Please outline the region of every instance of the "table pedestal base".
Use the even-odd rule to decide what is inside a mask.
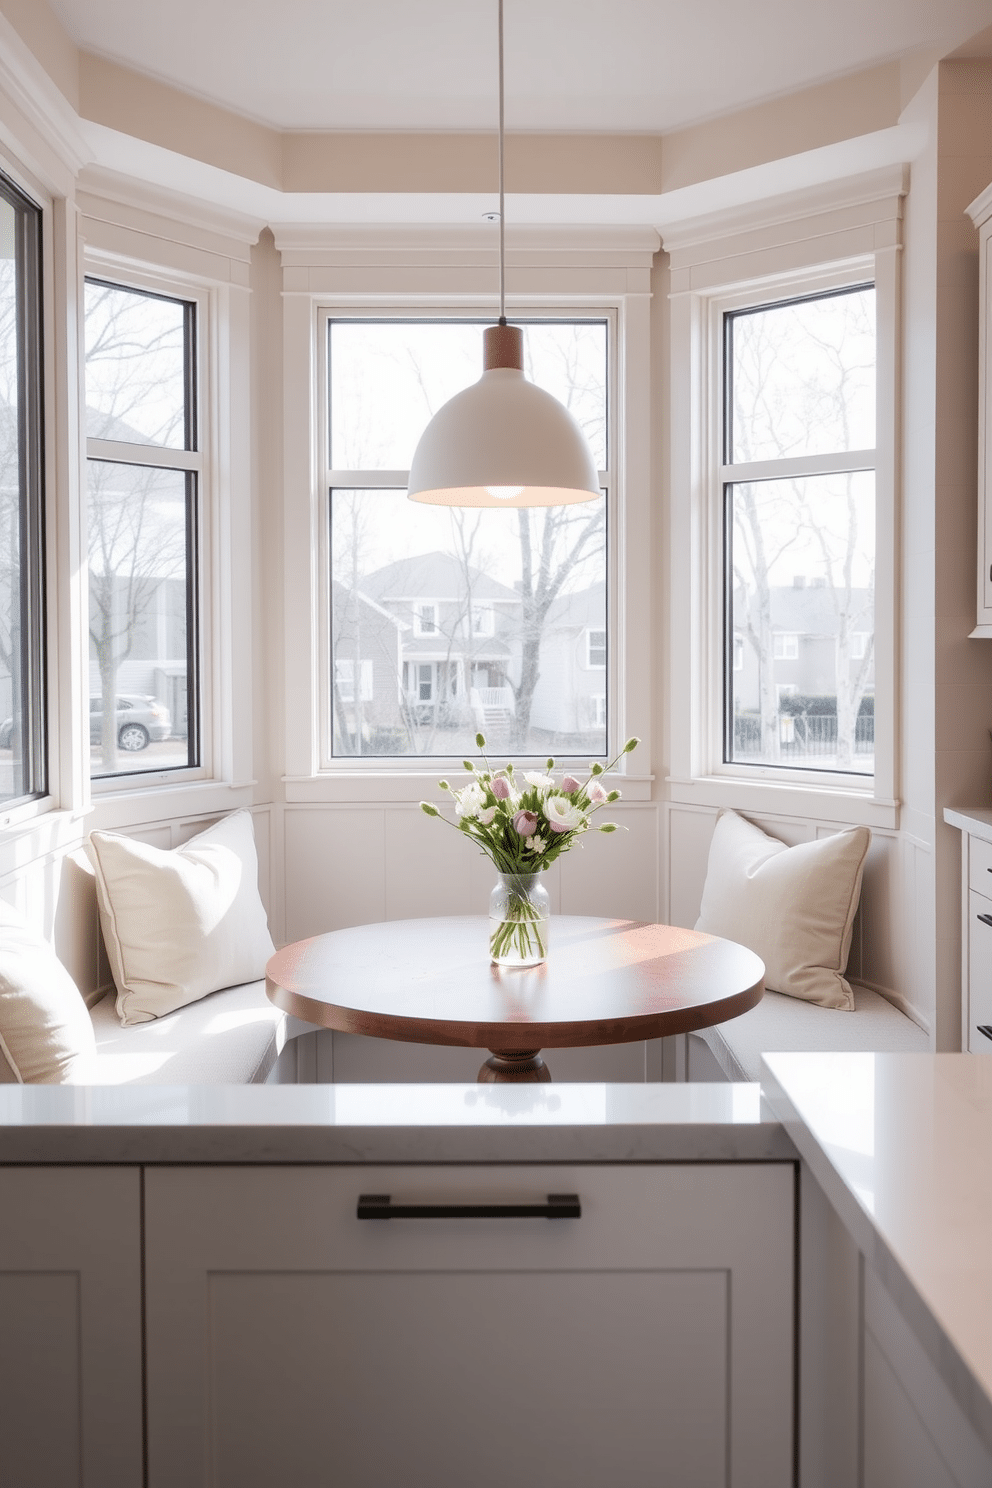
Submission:
[[[482,1065],[478,1077],[478,1083],[520,1082],[551,1083],[551,1073],[542,1058],[539,1050],[532,1051],[492,1052],[491,1057]]]

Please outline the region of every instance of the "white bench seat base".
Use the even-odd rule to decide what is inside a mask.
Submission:
[[[116,993],[110,992],[90,1010],[98,1048],[95,1061],[73,1083],[90,1085],[141,1084],[184,1085],[264,1083],[285,1045],[290,1019],[266,998],[264,979],[221,990],[153,1021],[122,1028],[116,1012]]]
[[[776,1052],[929,1052],[929,1036],[915,1023],[874,990],[854,985],[855,1011],[825,1008],[767,990],[757,1006],[741,1016],[689,1036],[704,1040],[728,1081],[761,1081],[761,1054]]]

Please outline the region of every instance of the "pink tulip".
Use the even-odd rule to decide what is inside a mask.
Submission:
[[[569,794],[573,794],[579,790],[581,786],[581,782],[574,777],[567,775],[562,782],[561,788],[564,793]]]
[[[491,782],[491,789],[493,794],[497,799],[502,800],[508,799],[511,792],[508,780],[503,776],[495,776]]]
[[[535,813],[521,809],[512,817],[512,823],[517,833],[523,837],[528,837],[532,835],[538,826],[538,818]]]

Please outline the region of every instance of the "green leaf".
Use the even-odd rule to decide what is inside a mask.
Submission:
[[[594,776],[600,775],[605,772],[602,764],[598,762],[593,762],[590,766],[590,773]]]
[[[624,745],[623,753],[628,753],[633,751],[637,747],[640,742],[639,738],[635,736],[630,738]]]
[[[427,815],[431,817],[436,817],[440,815],[436,807],[432,804],[421,800],[420,805],[421,810]]]
[[[481,732],[476,734],[475,740],[477,747],[481,750],[485,748],[486,743],[484,735]]]
[[[463,767],[466,771],[471,773],[475,773],[475,767],[473,763],[467,760],[463,760]]]

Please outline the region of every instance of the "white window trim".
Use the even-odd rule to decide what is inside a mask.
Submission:
[[[670,636],[669,789],[672,800],[689,804],[794,814],[815,820],[849,819],[877,826],[897,826],[895,614],[895,493],[901,203],[907,184],[905,168],[893,167],[864,178],[678,227],[663,236],[671,257]],[[722,313],[727,309],[870,281],[875,282],[877,341],[876,456],[875,777],[861,782],[857,776],[723,763],[723,670]]]
[[[89,726],[82,741],[82,766],[94,812],[94,826],[123,827],[168,814],[227,811],[252,802],[252,623],[250,417],[248,367],[249,341],[249,296],[246,247],[232,240],[226,279],[221,279],[217,255],[203,253],[194,241],[199,231],[178,226],[175,241],[154,240],[160,263],[134,257],[136,247],[147,249],[149,240],[128,226],[104,219],[114,215],[113,208],[97,218],[82,218],[85,252],[79,273],[79,329],[81,365],[83,354],[83,279],[89,276],[194,302],[197,307],[197,420],[199,449],[191,456],[198,471],[198,563],[200,726],[200,766],[89,780]],[[89,694],[88,626],[84,593],[80,697]],[[97,456],[110,452],[105,442],[85,440],[84,391],[81,375],[80,394],[81,442]],[[155,463],[169,464],[169,451],[161,460],[156,450]],[[79,495],[85,515],[85,482]]]
[[[283,261],[285,429],[285,558],[286,566],[285,787],[288,801],[412,801],[434,787],[444,760],[356,763],[330,759],[325,657],[327,600],[326,393],[322,343],[328,316],[445,313],[487,317],[493,315],[491,239],[475,229],[332,229],[277,229],[276,242]],[[644,742],[624,787],[628,799],[649,799],[651,760],[651,640],[639,618],[650,605],[650,324],[651,268],[658,241],[653,229],[523,229],[510,244],[511,316],[601,316],[612,320],[611,450],[612,476],[608,581],[611,609],[610,717],[619,720],[618,739],[635,732]],[[557,264],[563,289],[551,290]],[[458,773],[458,761],[442,773]]]

